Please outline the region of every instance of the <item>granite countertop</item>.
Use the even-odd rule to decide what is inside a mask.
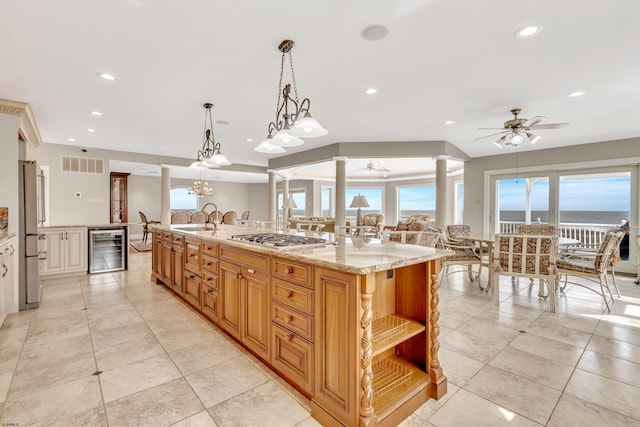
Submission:
[[[80,227],[95,228],[117,228],[121,227],[137,225],[141,225],[143,223],[128,222],[130,223],[117,223],[95,224],[80,224],[72,225],[74,224],[64,225],[57,225],[43,226],[37,227],[41,230],[63,228],[76,228]]]
[[[449,251],[414,245],[391,242],[384,242],[378,239],[338,238],[332,233],[298,232],[294,230],[280,230],[235,226],[220,225],[217,230],[206,228],[201,224],[178,224],[168,227],[156,225],[150,227],[180,233],[219,243],[299,261],[357,274],[364,274],[387,270],[441,258],[449,254]],[[309,247],[300,246],[287,248],[277,248],[233,240],[228,240],[231,236],[239,234],[271,233],[273,232],[291,234],[303,236],[324,238],[329,242],[325,245]]]
[[[0,234],[0,245],[4,244],[6,242],[17,235],[17,233],[13,232],[9,232],[11,233],[4,233]]]

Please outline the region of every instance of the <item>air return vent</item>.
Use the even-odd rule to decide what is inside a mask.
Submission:
[[[72,173],[95,174],[104,174],[104,159],[72,156],[61,156],[61,172]]]

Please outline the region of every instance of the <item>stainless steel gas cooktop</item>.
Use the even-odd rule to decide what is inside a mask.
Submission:
[[[254,234],[234,235],[230,237],[231,240],[240,241],[274,247],[291,247],[300,246],[321,245],[328,244],[326,239],[288,234],[272,233],[263,233],[261,234]]]

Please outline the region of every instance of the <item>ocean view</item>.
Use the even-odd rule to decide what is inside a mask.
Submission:
[[[629,212],[619,211],[560,211],[559,223],[577,223],[600,224],[606,224],[619,225],[623,221],[629,220]],[[525,222],[525,211],[518,211],[504,210],[500,212],[500,220],[508,222]],[[548,211],[534,211],[531,212],[531,221],[535,223],[539,217],[542,223],[548,222]]]

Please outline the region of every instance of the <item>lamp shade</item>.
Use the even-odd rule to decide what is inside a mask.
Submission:
[[[280,146],[272,144],[273,137],[269,136],[263,140],[258,146],[254,148],[255,151],[263,153],[283,153],[287,151]]]
[[[355,195],[350,205],[350,208],[357,208],[370,207],[367,200],[365,196],[361,195]]]
[[[292,197],[289,197],[291,198],[285,200],[283,203],[283,208],[286,209],[290,209],[297,208],[297,205]]]
[[[305,142],[302,139],[290,134],[287,129],[282,129],[276,133],[271,142],[274,146],[275,145],[282,147],[292,147],[301,145]]]
[[[304,138],[307,137],[317,137],[322,136],[327,134],[328,132],[322,125],[307,112],[304,117],[299,118],[290,129],[289,134]]]

